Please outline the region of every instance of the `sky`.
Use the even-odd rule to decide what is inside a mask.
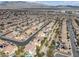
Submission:
[[[44,1],[40,2],[39,0],[39,3],[50,5],[54,6],[59,5],[68,5],[79,6],[79,1]]]
[[[25,0],[25,1],[30,1],[30,2],[37,2],[37,3],[46,4],[46,5],[56,6],[56,5],[73,5],[73,6],[79,6],[79,1],[44,1],[44,0],[41,1],[38,1],[39,0],[31,1],[31,0]],[[0,3],[2,3],[2,1],[0,1]],[[9,0],[10,2],[11,0]],[[19,1],[20,1],[20,0]],[[22,0],[21,0],[22,1]]]

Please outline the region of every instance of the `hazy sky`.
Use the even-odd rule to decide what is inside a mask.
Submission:
[[[42,3],[43,4],[55,6],[58,5],[68,5],[79,6],[79,1],[33,1],[34,2]],[[1,4],[3,2],[1,1],[0,1]],[[29,0],[29,1],[30,1],[30,0]],[[32,2],[32,1],[31,1],[31,2]]]
[[[43,1],[38,3],[41,3],[49,5],[70,5],[79,6],[79,1]]]

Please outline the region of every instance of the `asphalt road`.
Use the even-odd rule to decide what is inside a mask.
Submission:
[[[16,41],[13,39],[7,38],[9,37],[1,36],[0,34],[0,38],[3,40],[11,42],[19,46],[23,46],[27,44],[31,41],[32,41],[34,36],[41,30],[51,22],[53,21],[50,21],[48,22],[44,25],[37,31],[30,36],[29,38],[24,41],[20,42]]]
[[[76,42],[75,34],[72,28],[73,28],[72,21],[70,18],[70,16],[67,21],[67,23],[68,31],[70,35],[70,39],[72,48],[72,52],[74,57],[78,57],[79,55],[77,52],[76,46],[75,42]]]

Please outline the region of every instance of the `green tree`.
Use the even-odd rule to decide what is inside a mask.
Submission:
[[[79,45],[79,38],[77,41],[78,47]]]
[[[0,51],[0,57],[6,57],[9,56],[5,54],[4,51]]]
[[[49,48],[49,50],[47,52],[47,56],[50,57],[54,56],[53,53],[53,49]]]
[[[15,55],[18,57],[24,57],[26,53],[24,50],[25,47],[23,46],[18,46],[18,50],[16,52],[15,50]]]
[[[36,55],[39,55],[40,47],[38,46],[36,46]]]

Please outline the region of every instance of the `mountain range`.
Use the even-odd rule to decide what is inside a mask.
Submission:
[[[54,6],[50,5],[52,6],[44,4],[43,3],[33,2],[20,1],[3,1],[5,2],[1,2],[0,5],[0,9],[12,9],[25,8],[79,8],[79,6],[66,5],[60,5]]]

